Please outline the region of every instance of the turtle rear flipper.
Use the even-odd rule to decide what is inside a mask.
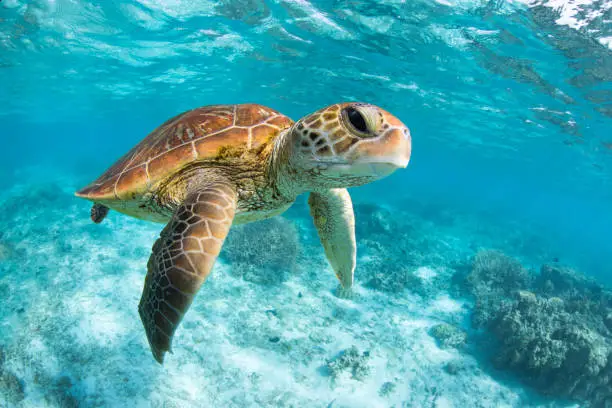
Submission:
[[[101,204],[95,203],[92,207],[90,212],[90,216],[93,222],[97,224],[102,222],[104,218],[105,218],[109,211],[109,208]]]
[[[139,307],[139,311],[154,358],[161,364],[165,353],[170,350],[172,337],[200,287],[210,273],[233,221],[236,205],[236,195],[234,187],[228,183],[220,181],[208,184],[188,193],[184,201],[178,208],[154,245],[148,264],[148,271]]]

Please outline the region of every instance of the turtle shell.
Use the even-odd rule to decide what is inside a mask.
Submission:
[[[195,161],[204,161],[222,158],[225,151],[239,149],[256,150],[272,140],[293,123],[291,119],[270,108],[255,104],[242,104],[238,105],[219,105],[205,106],[182,113],[168,120],[152,132],[113,165],[96,180],[76,193],[77,196],[96,201],[107,201],[135,199],[150,190],[161,181]]]

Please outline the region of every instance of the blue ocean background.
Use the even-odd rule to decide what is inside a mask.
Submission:
[[[515,375],[494,369],[475,345],[469,352],[440,350],[426,330],[437,321],[450,321],[470,333],[470,301],[449,292],[417,297],[408,286],[394,293],[371,289],[364,280],[373,266],[365,240],[373,239],[358,217],[369,217],[366,204],[384,210],[387,241],[376,240],[389,251],[388,264],[406,263],[445,275],[454,262],[469,259],[481,248],[499,249],[536,272],[543,263],[561,262],[609,287],[612,280],[612,1],[354,0],[195,1],[175,0],[84,1],[68,0],[3,0],[0,6],[0,297],[2,363],[6,374],[3,403],[7,406],[555,406],[572,403],[536,392]],[[150,248],[162,227],[111,213],[103,225],[93,225],[89,219],[89,203],[72,196],[166,119],[188,109],[209,104],[260,103],[297,119],[327,105],[342,101],[360,101],[377,104],[400,118],[412,131],[413,151],[410,166],[381,181],[351,190],[358,220],[357,299],[347,300],[334,296],[337,283],[325,260],[309,218],[304,196],[284,216],[299,238],[296,272],[269,284],[265,278],[254,283],[232,272],[233,263],[222,256],[179,330],[168,362],[160,368],[150,356],[137,311]],[[319,367],[353,345],[372,352],[370,374],[365,381],[350,378],[335,382]],[[451,357],[471,361],[461,379],[446,374],[442,368]],[[399,257],[398,237],[407,237],[418,260]],[[381,396],[383,384],[392,382],[395,392]],[[264,234],[265,225],[252,236]]]

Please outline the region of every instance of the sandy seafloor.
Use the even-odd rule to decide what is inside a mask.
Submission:
[[[137,310],[150,249],[162,225],[142,222],[112,212],[102,224],[94,225],[88,217],[89,203],[71,196],[78,183],[75,179],[33,169],[17,174],[14,186],[0,193],[0,236],[3,258],[0,264],[0,295],[2,299],[0,334],[5,369],[22,384],[22,401],[6,394],[0,405],[31,407],[244,407],[501,407],[562,406],[563,402],[547,399],[522,386],[514,376],[499,372],[490,365],[469,322],[470,303],[444,289],[453,272],[452,263],[472,257],[477,247],[517,248],[516,242],[532,240],[528,232],[466,215],[446,216],[412,212],[410,207],[383,209],[376,220],[357,219],[358,261],[354,299],[347,300],[334,296],[337,282],[325,260],[302,199],[284,216],[299,236],[300,249],[295,268],[282,279],[270,278],[271,284],[256,283],[240,277],[223,253],[174,337],[173,350],[162,367],[151,356]],[[364,286],[364,277],[377,273],[366,269],[375,267],[365,231],[378,221],[387,230],[389,242],[380,242],[393,253],[402,253],[398,245],[410,246],[408,253],[420,253],[422,257],[408,261],[419,280],[419,290],[380,291]],[[368,374],[362,379],[353,379],[350,370],[333,377],[326,368],[326,362],[352,346],[368,354]],[[468,345],[462,350],[440,348],[427,331],[440,321],[458,325],[468,332]],[[549,255],[544,252],[520,260],[536,265]],[[265,232],[254,235],[254,245],[265,245]],[[402,258],[396,256],[386,263],[389,272]],[[356,202],[357,217],[366,216]],[[449,374],[448,363],[460,368]]]

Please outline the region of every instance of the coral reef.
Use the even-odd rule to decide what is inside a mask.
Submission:
[[[12,372],[5,368],[5,363],[6,357],[4,349],[1,345],[0,348],[0,407],[5,405],[8,406],[19,403],[24,399],[25,395],[24,385],[20,379]]]
[[[486,324],[497,312],[502,303],[501,300],[509,297],[517,290],[528,288],[531,282],[531,277],[528,271],[516,260],[496,250],[480,250],[473,259],[471,270],[465,278],[464,284],[469,292],[474,295],[476,304],[472,318],[473,325],[478,328]]]
[[[465,286],[475,298],[473,324],[492,332],[500,348],[493,354],[493,362],[498,368],[511,370],[519,374],[522,379],[543,393],[585,401],[596,406],[612,406],[612,332],[610,328],[610,319],[612,311],[612,293],[593,281],[568,268],[555,264],[544,264],[535,279],[531,279],[519,262],[495,251],[482,251],[475,256],[472,272],[465,277]]]
[[[363,381],[369,374],[371,369],[368,364],[369,356],[369,352],[366,351],[362,353],[354,346],[342,351],[339,355],[332,359],[327,361],[326,366],[330,375],[334,380],[344,373],[349,373],[352,379]]]
[[[396,387],[396,385],[392,382],[387,382],[383,383],[379,390],[379,395],[385,397],[390,395],[395,391]]]
[[[430,335],[436,339],[440,347],[445,348],[459,348],[463,347],[466,343],[467,339],[467,335],[464,331],[453,325],[444,323],[433,326],[429,331]]]
[[[233,227],[224,244],[221,257],[231,263],[231,273],[242,278],[247,281],[265,285],[283,283],[294,270],[299,250],[299,243],[297,231],[293,223],[282,217],[275,217],[267,220]]]
[[[367,287],[386,293],[393,294],[408,290],[424,297],[428,297],[448,288],[449,275],[434,273],[431,279],[423,277],[420,270],[425,264],[429,269],[438,271],[446,269],[457,256],[453,247],[449,246],[444,237],[432,236],[430,225],[410,214],[397,209],[393,212],[383,207],[370,204],[360,204],[355,206],[356,230],[358,237],[358,254],[364,257],[359,260],[356,276]]]
[[[14,373],[7,371],[1,373],[0,378],[0,393],[5,399],[5,401],[0,400],[0,402],[5,403],[14,404],[18,403],[23,400],[25,395],[23,383],[19,379]]]
[[[612,356],[611,336],[599,332],[585,322],[582,315],[568,311],[566,303],[560,298],[540,298],[530,292],[520,291],[515,301],[506,304],[491,323],[489,327],[501,344],[500,350],[494,359],[497,367],[516,369],[534,386],[545,393],[557,395],[565,395],[577,398],[593,398],[596,405],[606,401],[612,404],[612,367],[610,363]]]
[[[534,287],[543,294],[550,296],[554,296],[561,297],[565,299],[573,299],[587,296],[590,299],[596,299],[610,301],[610,292],[603,290],[603,287],[593,279],[589,278],[578,273],[571,268],[556,264],[546,264],[541,267],[540,273],[537,277],[534,283]]]
[[[511,293],[515,290],[530,286],[530,275],[517,260],[507,256],[500,251],[490,250],[482,250],[475,255],[471,272],[467,277],[467,283],[470,287],[472,291],[476,293],[480,296],[487,292],[494,291],[505,294]]]

